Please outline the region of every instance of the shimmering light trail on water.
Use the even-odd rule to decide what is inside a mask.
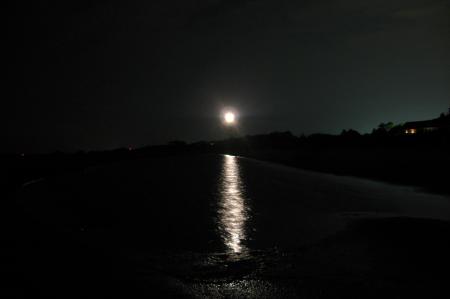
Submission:
[[[248,217],[245,197],[244,196],[244,187],[242,181],[237,157],[228,155],[223,155],[223,161],[219,193],[220,193],[218,212],[219,216],[219,231],[225,245],[229,250],[230,252],[238,254],[245,252],[247,249],[243,242],[246,238],[246,228],[245,228]]]

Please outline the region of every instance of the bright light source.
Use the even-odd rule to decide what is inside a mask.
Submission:
[[[226,112],[224,115],[224,120],[226,124],[233,124],[235,121],[235,114],[232,112]]]

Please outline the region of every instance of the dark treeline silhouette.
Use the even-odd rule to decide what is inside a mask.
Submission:
[[[412,122],[401,125],[395,125],[391,123],[382,123],[369,134],[361,134],[352,129],[344,130],[339,135],[317,134],[296,136],[290,132],[275,132],[267,134],[237,137],[216,141],[202,141],[189,144],[183,141],[172,141],[165,145],[149,146],[135,149],[123,148],[106,151],[80,151],[72,154],[59,152],[36,155],[0,155],[3,170],[2,191],[11,191],[29,181],[70,172],[81,171],[91,166],[129,159],[156,158],[161,156],[203,154],[233,154],[281,163],[301,168],[338,174],[367,177],[397,183],[425,187],[433,191],[450,193],[443,172],[450,167],[450,113],[431,121],[432,126],[436,121],[439,127],[417,129],[413,134],[406,133],[412,123],[420,126],[422,122],[430,126],[430,121],[420,122]]]

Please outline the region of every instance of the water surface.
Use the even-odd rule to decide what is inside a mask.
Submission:
[[[356,219],[397,218],[437,219],[450,220],[450,201],[448,197],[418,192],[412,188],[392,185],[367,180],[316,173],[230,155],[200,155],[129,161],[92,168],[84,172],[46,180],[25,186],[17,197],[27,216],[34,218],[29,238],[35,240],[20,247],[29,251],[24,255],[37,265],[29,270],[31,276],[41,278],[43,283],[59,279],[61,290],[74,289],[70,283],[60,281],[63,277],[73,275],[74,283],[92,276],[92,283],[97,283],[98,277],[104,275],[104,283],[114,291],[115,281],[126,289],[135,288],[138,293],[151,294],[160,287],[162,293],[173,292],[191,297],[268,297],[275,298],[298,297],[306,290],[311,290],[308,284],[292,281],[292,277],[320,277],[342,273],[357,278],[366,273],[372,259],[363,256],[370,253],[355,248],[367,246],[354,241],[344,248],[314,245],[337,235]],[[61,276],[42,275],[42,269],[52,269],[50,273],[67,273]],[[391,230],[387,222],[379,222],[384,234]],[[346,269],[359,258],[356,268]],[[34,250],[39,255],[32,258]]]
[[[197,252],[221,252],[231,254],[243,254],[253,250],[280,247],[297,247],[320,239],[344,227],[348,217],[392,215],[449,219],[450,203],[447,197],[417,192],[411,188],[385,184],[367,180],[314,173],[230,155],[208,156],[176,157],[153,160],[130,161],[91,169],[83,173],[46,181],[28,186],[23,191],[22,198],[26,207],[39,217],[51,223],[61,223],[67,230],[78,229],[107,236],[121,242],[120,246],[127,246],[150,251],[167,250]]]

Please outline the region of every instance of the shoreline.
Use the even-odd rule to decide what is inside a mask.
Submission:
[[[306,147],[281,149],[235,148],[217,146],[199,149],[179,148],[163,154],[159,152],[135,151],[111,152],[87,154],[67,154],[41,155],[26,157],[1,157],[4,167],[1,179],[2,193],[9,193],[23,185],[39,180],[66,174],[80,172],[92,167],[139,159],[156,159],[164,157],[187,156],[210,154],[230,154],[278,164],[308,171],[361,178],[402,186],[416,188],[418,191],[450,196],[450,187],[447,182],[447,176],[444,172],[450,168],[450,155],[448,155],[446,147],[407,148],[403,147],[371,147],[367,148],[355,147]]]
[[[323,153],[313,154],[300,151],[287,151],[275,153],[259,151],[261,152],[233,153],[240,156],[266,162],[269,162],[307,171],[311,171],[319,173],[330,174],[338,176],[360,178],[404,187],[413,188],[420,192],[436,194],[446,196],[450,196],[450,187],[447,182],[445,172],[446,166],[450,166],[450,160],[446,156],[442,161],[442,165],[433,166],[433,160],[422,160],[417,168],[411,167],[405,167],[401,163],[389,165],[389,161],[378,164],[385,156],[361,159],[358,157],[354,158],[348,157],[336,159],[324,158]],[[446,154],[442,153],[433,158],[436,159]]]

